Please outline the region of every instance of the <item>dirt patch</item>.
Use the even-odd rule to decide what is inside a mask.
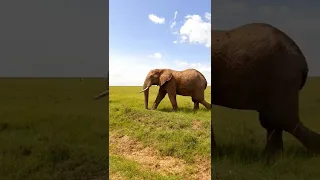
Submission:
[[[192,129],[197,130],[201,129],[201,124],[202,126],[201,121],[197,120],[193,120],[192,123]]]
[[[125,178],[120,175],[120,173],[113,173],[115,174],[110,174],[109,179],[110,180],[127,180]]]
[[[195,171],[195,175],[193,177],[198,180],[207,180],[211,179],[211,161],[200,157],[198,158],[197,158]]]
[[[210,161],[204,159],[199,158],[194,165],[188,165],[183,159],[176,158],[169,156],[160,156],[160,153],[156,149],[149,147],[144,147],[141,143],[134,139],[128,136],[117,136],[110,133],[109,140],[109,154],[113,154],[120,155],[128,159],[138,162],[142,167],[158,173],[164,175],[176,175],[184,177],[184,179],[203,180],[207,180],[211,179],[210,173],[211,173],[210,165]]]

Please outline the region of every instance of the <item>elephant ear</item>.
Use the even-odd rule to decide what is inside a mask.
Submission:
[[[160,84],[158,85],[162,86],[163,85],[168,81],[172,79],[172,73],[167,71],[163,72],[160,76]]]

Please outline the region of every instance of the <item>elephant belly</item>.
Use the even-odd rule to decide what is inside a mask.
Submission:
[[[237,87],[239,88],[218,89],[213,88],[212,90],[211,99],[212,104],[213,104],[230,108],[235,109],[251,110],[255,110],[259,109],[257,101],[258,103],[261,99],[261,95],[260,97],[255,90],[250,88],[241,88]]]
[[[191,93],[190,90],[186,88],[180,88],[176,90],[176,94],[178,95],[185,96],[191,96],[192,95],[192,91]]]

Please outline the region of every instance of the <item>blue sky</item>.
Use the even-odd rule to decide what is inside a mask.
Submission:
[[[110,0],[109,13],[109,37],[110,57],[109,64],[110,86],[141,86],[147,74],[151,69],[158,68],[169,68],[177,70],[181,70],[189,68],[194,68],[202,72],[210,83],[211,79],[210,74],[210,50],[211,12],[211,0],[206,0],[189,2],[180,0],[175,1],[143,0],[130,1],[126,0]]]

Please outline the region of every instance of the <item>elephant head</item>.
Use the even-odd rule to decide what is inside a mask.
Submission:
[[[149,89],[152,85],[154,85],[163,86],[167,81],[171,80],[173,76],[171,71],[168,69],[153,69],[148,73],[143,85],[143,90],[140,92],[144,92],[145,104],[145,109],[148,109]]]

